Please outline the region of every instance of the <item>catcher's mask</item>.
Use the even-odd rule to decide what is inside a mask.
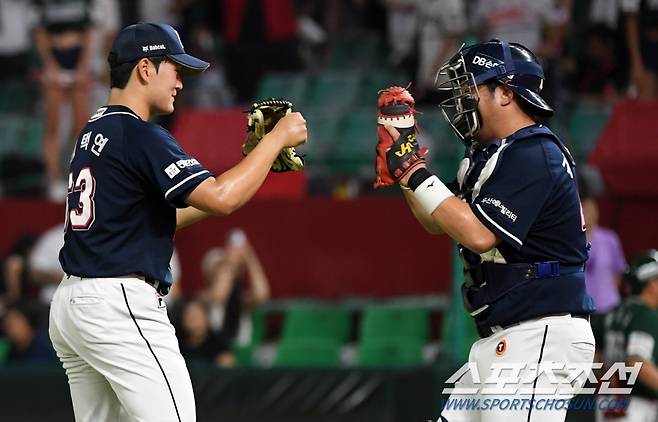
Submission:
[[[439,91],[443,98],[439,104],[444,116],[461,141],[466,142],[474,138],[481,126],[481,118],[477,109],[479,98],[478,85],[491,81],[495,81],[511,89],[525,105],[527,110],[538,116],[549,117],[553,115],[553,110],[539,94],[543,86],[544,72],[536,57],[532,52],[522,45],[494,39],[488,42],[477,44],[467,47],[463,46],[447,63],[440,68],[435,80],[435,88]]]

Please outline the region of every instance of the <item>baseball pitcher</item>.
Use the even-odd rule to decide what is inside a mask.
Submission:
[[[162,299],[170,289],[172,279],[168,264],[172,254],[174,232],[209,215],[228,215],[240,208],[257,192],[280,153],[306,141],[306,122],[299,113],[287,113],[264,134],[245,158],[223,174],[215,176],[198,161],[184,152],[169,132],[148,120],[156,114],[172,114],[176,97],[183,87],[181,74],[203,72],[210,64],[186,53],[177,32],[166,24],[140,23],[125,28],[117,35],[108,58],[111,74],[111,93],[108,103],[93,115],[78,137],[70,165],[66,208],[65,243],[60,253],[60,261],[65,275],[53,298],[50,314],[49,334],[68,377],[76,422],[116,421],[123,411],[134,421],[187,422],[196,420],[194,397],[190,378]]]

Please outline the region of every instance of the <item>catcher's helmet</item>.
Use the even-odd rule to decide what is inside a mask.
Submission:
[[[481,124],[477,109],[477,85],[490,81],[496,81],[510,88],[526,105],[528,109],[538,116],[549,117],[553,115],[553,110],[539,94],[543,86],[544,72],[535,55],[525,47],[519,44],[493,39],[487,42],[477,44],[467,47],[463,46],[437,73],[435,87],[446,96],[439,104],[445,117],[460,139],[464,141],[472,139],[478,131]]]
[[[630,285],[631,293],[634,294],[640,294],[647,282],[652,279],[658,278],[658,251],[654,250],[648,250],[641,253],[632,259],[625,272],[625,280]]]

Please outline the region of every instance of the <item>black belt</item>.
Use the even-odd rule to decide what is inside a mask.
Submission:
[[[515,326],[528,321],[527,319],[523,321],[503,325],[491,326],[477,326],[477,330],[480,338],[486,338],[497,332],[510,327]],[[573,318],[586,319],[589,323],[590,319],[590,314],[584,313],[572,313],[569,315]],[[560,314],[551,314],[538,316],[532,319],[536,319],[555,316],[565,316],[570,313],[562,313]]]
[[[153,279],[149,277],[144,277],[144,281],[155,289],[157,293],[161,295],[161,296],[165,296],[169,293],[170,287],[170,286],[162,284],[160,281]]]

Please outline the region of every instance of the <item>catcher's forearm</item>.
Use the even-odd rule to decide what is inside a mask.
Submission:
[[[443,230],[425,210],[420,206],[410,190],[403,188],[403,193],[406,200],[413,214],[418,221],[428,233],[438,235],[446,233]]]
[[[498,238],[475,216],[469,205],[459,198],[452,196],[442,201],[436,209],[432,212],[431,216],[434,222],[447,234],[453,239],[475,253],[484,253],[494,248],[499,242]]]
[[[275,132],[266,135],[253,151],[236,165],[216,178],[208,178],[194,189],[187,198],[186,203],[198,209],[214,215],[228,215],[240,208],[256,193],[263,183],[274,160],[278,155],[284,145],[283,137]]]

